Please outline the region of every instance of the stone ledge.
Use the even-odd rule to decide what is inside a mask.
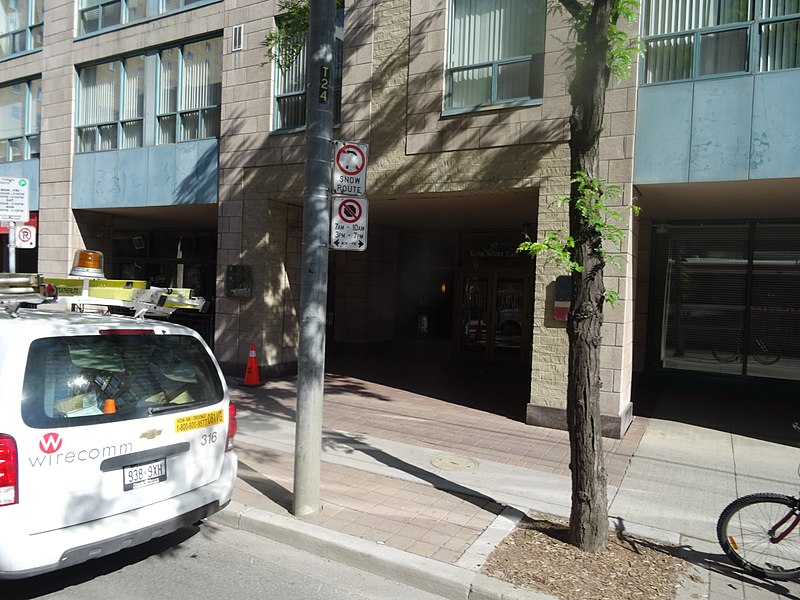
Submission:
[[[566,409],[536,405],[529,402],[526,412],[526,424],[567,431]],[[619,416],[601,414],[601,436],[614,439],[622,439],[633,420],[633,404],[629,401]]]

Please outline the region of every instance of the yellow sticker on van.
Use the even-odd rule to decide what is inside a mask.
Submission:
[[[224,423],[224,410],[215,411],[175,418],[175,432],[180,433]]]

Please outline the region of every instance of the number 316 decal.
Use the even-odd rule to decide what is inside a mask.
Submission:
[[[209,433],[201,435],[201,445],[215,444],[218,440],[219,437],[216,431]]]

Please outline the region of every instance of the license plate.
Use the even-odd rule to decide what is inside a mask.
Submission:
[[[166,480],[167,476],[166,467],[166,459],[163,458],[159,460],[142,464],[123,467],[123,487],[124,491],[128,491],[155,484]]]

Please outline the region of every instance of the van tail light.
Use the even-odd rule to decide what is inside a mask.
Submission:
[[[12,437],[4,434],[0,434],[0,506],[16,504],[18,501],[18,458],[16,442]]]
[[[226,451],[232,450],[234,446],[234,438],[238,428],[236,405],[232,402],[229,403],[229,413],[228,428],[226,444]]]

